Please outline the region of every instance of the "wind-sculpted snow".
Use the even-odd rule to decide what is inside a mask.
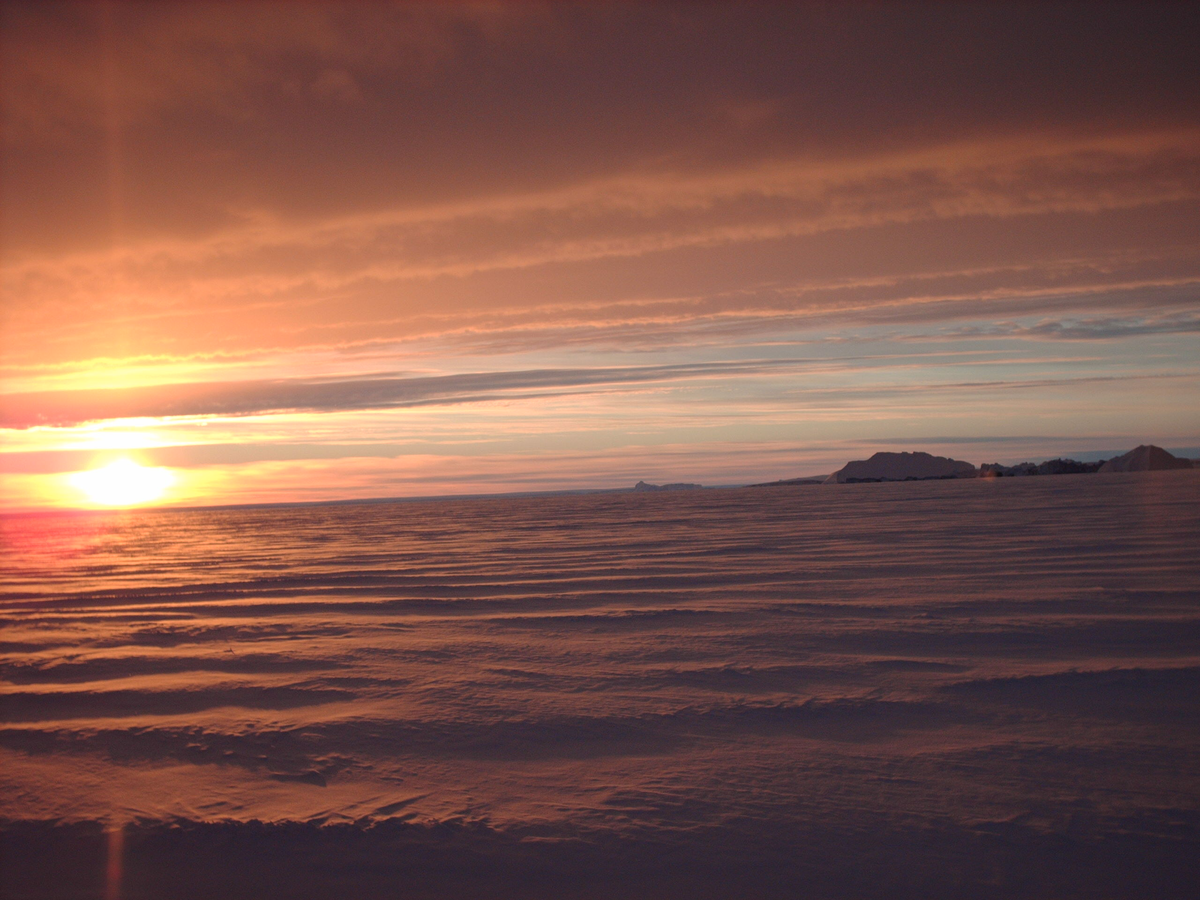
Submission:
[[[7,517],[0,622],[0,801],[4,897],[951,897],[1190,897],[1200,870],[1200,472],[1173,471],[1076,478],[999,479],[293,507]],[[104,881],[118,849],[120,884]]]

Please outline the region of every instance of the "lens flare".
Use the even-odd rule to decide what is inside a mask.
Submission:
[[[69,479],[72,486],[83,492],[92,503],[110,506],[127,506],[150,502],[160,498],[175,481],[174,477],[168,469],[145,467],[127,459],[121,459],[101,468],[73,474]]]

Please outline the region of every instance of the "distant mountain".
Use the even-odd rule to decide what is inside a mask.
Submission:
[[[878,452],[866,460],[852,461],[822,480],[824,484],[899,481],[980,477],[986,478],[1043,475],[1086,474],[1101,472],[1126,472],[1200,468],[1200,462],[1176,457],[1162,448],[1152,445],[1142,445],[1131,451],[1107,461],[1084,462],[1065,458],[1055,458],[1038,463],[1025,462],[1010,466],[994,463],[981,465],[977,471],[971,463],[921,452]],[[814,479],[796,478],[751,486],[760,487],[788,484],[812,484]],[[639,486],[639,490],[659,489],[651,485]]]
[[[1109,460],[1099,469],[1099,473],[1151,471],[1192,468],[1191,460],[1178,458],[1161,448],[1153,445],[1141,445],[1125,454]]]
[[[673,491],[702,489],[703,485],[690,483],[674,483],[661,485],[650,484],[640,480],[633,488],[634,491],[645,492]]]
[[[852,461],[826,479],[826,483],[846,483],[965,478],[976,477],[976,468],[970,463],[945,457],[937,457],[924,452],[877,452],[867,460]]]

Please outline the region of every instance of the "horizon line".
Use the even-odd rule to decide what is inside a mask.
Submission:
[[[165,505],[28,507],[23,509],[5,509],[0,505],[0,518],[69,514],[98,514],[143,511],[181,511],[303,507],[391,503],[411,503],[427,501],[470,500],[581,495],[609,493],[637,493],[636,482],[634,487],[583,487],[536,490],[503,491],[459,494],[402,495],[314,500],[300,500],[240,503]],[[754,487],[768,487],[825,480],[832,472],[814,475],[791,476],[770,481],[704,485],[697,483],[689,490],[727,490]],[[1162,448],[1176,457],[1191,459],[1200,455],[1200,447]],[[1095,462],[1113,458],[1083,460],[1061,455],[1047,457],[1042,462],[1058,459]],[[1087,451],[1080,456],[1097,456],[1103,453],[1114,453],[1119,456],[1128,451]],[[905,453],[927,452],[926,451],[874,451]],[[969,463],[978,469],[982,466]],[[665,491],[676,494],[682,491]]]

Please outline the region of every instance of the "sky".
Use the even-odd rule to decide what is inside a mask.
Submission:
[[[142,501],[186,506],[631,486],[636,480],[738,484],[825,473],[879,450],[925,450],[977,463],[1114,455],[1143,442],[1181,449],[1200,447],[1200,9],[1192,4],[709,4],[121,3],[3,4],[0,280],[0,498],[9,510],[98,505],[86,473],[116,463],[155,470],[160,490]]]

